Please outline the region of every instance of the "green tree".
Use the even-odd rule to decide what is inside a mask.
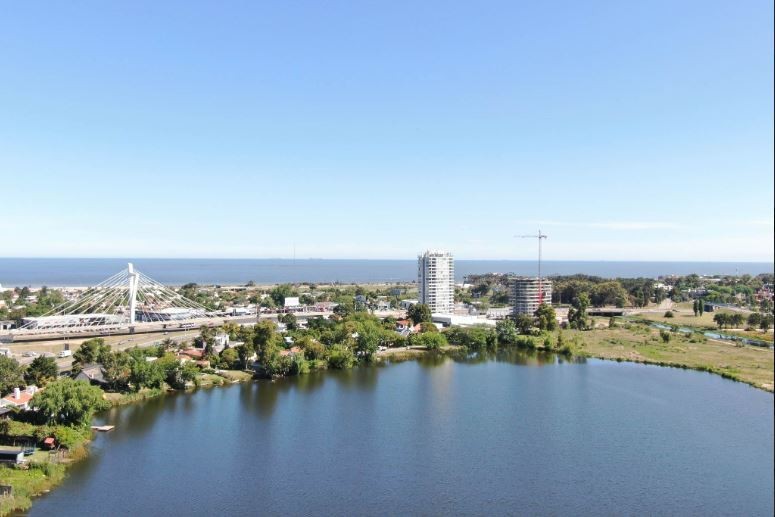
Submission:
[[[287,330],[293,331],[298,329],[298,325],[296,316],[291,313],[286,314],[278,316],[278,321],[286,325]]]
[[[73,366],[74,372],[79,370],[85,365],[93,363],[102,363],[106,356],[110,354],[111,350],[110,346],[105,344],[103,338],[93,338],[83,342],[78,349],[73,355]]]
[[[507,319],[496,322],[496,331],[499,343],[508,344],[515,344],[518,338],[518,332],[515,324],[512,320]]]
[[[699,301],[695,299],[693,303],[693,309],[694,315],[696,318],[699,314]]]
[[[589,305],[589,296],[585,293],[581,293],[580,295],[573,299],[571,309],[570,307],[568,318],[570,327],[573,328],[583,330],[588,328],[588,324],[586,311]]]
[[[283,307],[284,305],[285,298],[290,297],[294,297],[298,294],[293,287],[289,284],[281,284],[272,289],[269,294],[272,300],[276,306]]]
[[[747,319],[747,323],[749,327],[754,328],[759,328],[760,325],[762,320],[762,315],[759,313],[754,312],[749,315]]]
[[[413,346],[421,346],[428,350],[438,350],[448,345],[446,338],[443,334],[436,332],[438,333],[423,333],[410,335],[410,341]]]
[[[43,387],[49,382],[57,379],[59,371],[55,359],[50,357],[39,356],[32,361],[24,373],[24,378],[27,384],[32,384]]]
[[[349,369],[355,364],[356,360],[351,349],[342,345],[334,345],[329,349],[328,360],[329,367],[336,369]]]
[[[10,392],[15,388],[24,386],[24,381],[22,368],[15,359],[4,356],[0,356],[0,394],[4,395]]]
[[[704,303],[702,299],[699,299],[698,302],[698,306],[699,316],[701,317],[704,313]]]
[[[227,369],[235,369],[239,368],[241,362],[239,356],[238,351],[233,348],[226,348],[221,352],[220,357],[220,361],[223,366]]]
[[[109,389],[115,391],[128,391],[130,380],[132,373],[132,366],[136,360],[128,353],[122,352],[104,354],[101,363],[103,365],[104,377]]]
[[[372,361],[375,354],[381,342],[382,330],[376,323],[371,322],[367,322],[362,324],[358,332],[358,336],[356,339],[357,356],[368,362]]]
[[[66,377],[50,383],[45,390],[40,391],[33,396],[32,405],[41,416],[50,424],[56,424],[74,427],[84,427],[89,425],[95,412],[109,408],[110,404],[103,399],[103,392],[98,387],[92,386],[87,381],[75,381]]]
[[[432,322],[432,314],[430,309],[428,305],[419,303],[411,306],[407,313],[409,318],[416,325],[423,322]]]
[[[729,315],[725,313],[716,313],[713,318],[713,321],[718,325],[719,329],[727,327],[730,323],[729,319]]]
[[[557,327],[556,314],[554,308],[546,303],[541,303],[535,313],[535,315],[539,328],[544,331],[554,331]]]
[[[529,334],[534,326],[534,319],[528,315],[524,314],[517,314],[514,318],[515,325],[521,334]]]
[[[162,365],[155,362],[150,362],[143,360],[135,360],[131,367],[130,381],[136,392],[143,388],[161,388],[166,378],[166,372]]]

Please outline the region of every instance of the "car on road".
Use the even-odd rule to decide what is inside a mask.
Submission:
[[[72,356],[72,351],[70,350],[63,350],[59,352],[58,357],[61,358],[68,357]]]
[[[37,352],[33,351],[28,351],[23,353],[23,357],[38,357],[39,355]]]

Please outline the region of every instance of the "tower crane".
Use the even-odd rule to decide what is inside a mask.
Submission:
[[[542,240],[547,238],[548,236],[542,233],[539,228],[537,235],[520,235],[516,237],[523,238],[534,238],[538,239],[538,268],[539,290],[539,304],[543,304],[543,294],[542,275],[541,271],[542,251]]]

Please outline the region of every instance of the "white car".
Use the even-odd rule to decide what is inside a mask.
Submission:
[[[39,355],[37,352],[33,351],[28,351],[23,353],[23,357],[38,357]]]
[[[58,357],[63,358],[72,356],[72,351],[70,350],[63,350],[59,352]]]

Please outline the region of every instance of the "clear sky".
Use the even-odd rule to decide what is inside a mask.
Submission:
[[[350,258],[412,258],[424,248],[448,248],[459,258],[534,258],[536,243],[513,235],[546,231],[545,258],[557,260],[773,260],[773,9],[772,0],[727,0],[611,2],[289,1],[135,1],[11,2],[0,7],[0,256],[153,257],[291,257]]]

